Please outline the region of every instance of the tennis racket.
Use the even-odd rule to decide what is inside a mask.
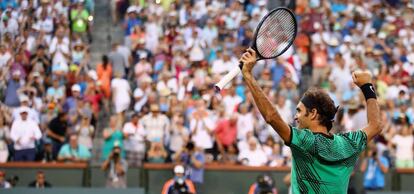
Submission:
[[[273,10],[264,16],[256,28],[251,46],[252,49],[256,51],[257,56],[257,60],[268,59],[276,58],[285,52],[293,43],[297,33],[297,23],[294,13],[287,8],[281,7]],[[243,66],[242,62],[239,65],[240,68],[236,68],[232,70],[222,78],[215,86],[217,92],[221,91],[230,81],[240,73]]]

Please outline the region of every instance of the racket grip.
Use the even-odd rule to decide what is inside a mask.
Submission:
[[[217,92],[219,92],[231,81],[241,72],[241,69],[239,68],[235,68],[229,72],[223,77],[221,79],[215,86],[216,93]]]

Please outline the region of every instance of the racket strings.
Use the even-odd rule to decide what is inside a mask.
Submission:
[[[294,39],[296,34],[296,27],[295,18],[286,10],[281,9],[274,12],[266,18],[258,30],[256,41],[256,47],[259,53],[265,58],[273,58],[278,56],[281,54],[290,46]]]

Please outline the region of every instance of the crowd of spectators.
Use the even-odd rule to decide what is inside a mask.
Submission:
[[[177,162],[188,164],[197,178],[192,179],[196,184],[201,181],[197,169],[204,164],[212,162],[253,166],[290,166],[290,151],[261,116],[253,104],[252,97],[239,76],[219,94],[215,93],[213,85],[230,70],[238,67],[238,57],[250,45],[256,25],[269,10],[267,0],[242,0],[122,1],[112,1],[112,21],[115,27],[124,29],[124,42],[113,43],[110,51],[103,54],[101,61],[93,65],[89,58],[90,17],[93,12],[93,1],[54,0],[28,1],[6,0],[1,2],[0,43],[0,92],[2,101],[0,115],[0,162],[27,160],[76,162],[89,160],[94,149],[93,138],[101,133],[104,140],[100,161],[106,161],[115,147],[130,166],[140,166],[145,161],[154,163]],[[334,122],[334,134],[360,129],[367,123],[363,96],[352,82],[351,71],[356,69],[369,70],[374,74],[384,130],[375,140],[377,154],[387,159],[392,167],[413,167],[414,77],[414,3],[408,0],[367,1],[357,0],[295,0],[282,2],[297,13],[298,33],[294,46],[275,60],[262,60],[255,66],[254,73],[268,97],[279,111],[286,122],[293,125],[296,105],[302,93],[308,88],[314,86],[324,88],[340,108]]]

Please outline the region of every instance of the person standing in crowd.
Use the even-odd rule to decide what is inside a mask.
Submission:
[[[8,145],[12,142],[10,138],[10,130],[6,122],[5,112],[1,112],[0,115],[0,163],[2,163],[7,162],[7,161],[9,157],[9,152]]]
[[[189,138],[189,130],[185,125],[184,115],[180,114],[177,114],[173,116],[172,121],[170,133],[170,139],[168,148],[172,155],[173,154],[177,152],[188,142]]]
[[[29,108],[21,108],[20,111],[21,119],[14,120],[11,128],[10,135],[11,139],[13,140],[15,152],[14,155],[14,161],[34,161],[35,159],[36,151],[35,146],[35,142],[41,138],[42,134],[38,125],[35,121],[29,119],[28,116]]]
[[[133,114],[131,117],[130,121],[126,123],[125,124],[122,131],[124,135],[124,144],[126,152],[126,156],[129,166],[132,166],[137,167],[141,166],[145,156],[146,146],[146,135],[147,137],[146,131],[140,121],[140,116],[137,114]]]
[[[395,156],[396,160],[395,167],[398,168],[413,168],[414,166],[414,147],[413,149],[414,141],[413,128],[410,124],[409,119],[405,114],[403,114],[397,118],[396,121],[401,127],[396,135],[391,139],[390,144],[395,147]]]
[[[92,139],[94,135],[95,129],[90,123],[91,121],[91,115],[83,114],[81,120],[79,124],[75,126],[75,131],[78,135],[79,140],[79,144],[80,144],[86,147],[90,150],[92,149]]]
[[[159,142],[163,144],[167,143],[168,137],[169,139],[170,123],[168,117],[160,112],[160,106],[157,104],[151,104],[150,107],[150,113],[147,114],[142,117],[141,122],[141,123],[145,130],[147,135],[147,140],[152,143],[153,142]]]
[[[214,144],[212,135],[214,129],[214,125],[211,119],[210,119],[208,111],[206,109],[206,102],[201,98],[196,100],[196,109],[192,114],[192,116],[190,121],[191,139],[195,144],[196,147],[203,149],[205,153],[212,154],[214,154],[213,146]]]
[[[19,104],[19,100],[17,92],[20,87],[22,87],[21,73],[20,70],[14,70],[10,79],[9,81],[8,79],[7,86],[5,92],[5,97],[4,102],[7,106],[12,107],[18,107],[20,103]]]
[[[131,101],[130,97],[131,95],[131,89],[129,84],[127,80],[123,78],[123,74],[119,71],[115,71],[115,78],[111,80],[112,101],[113,104],[115,109],[115,113],[118,115],[118,119],[121,123],[122,122],[124,121],[124,117],[125,111],[129,108]]]
[[[117,144],[121,149],[121,157],[124,158],[124,156],[125,158],[123,141],[124,135],[122,131],[120,126],[118,125],[117,116],[113,115],[112,115],[109,120],[109,125],[108,127],[104,129],[103,134],[104,141],[102,150],[101,159],[102,160],[106,160],[112,151],[115,144]]]
[[[362,163],[360,167],[360,171],[364,173],[364,189],[367,191],[379,191],[384,189],[385,185],[385,174],[387,174],[389,170],[389,164],[388,159],[378,153],[376,148],[375,145],[371,145],[369,151],[368,149],[366,157],[362,162]]]
[[[47,132],[47,136],[52,140],[53,149],[53,153],[54,159],[57,159],[58,154],[60,150],[66,139],[66,136],[68,128],[68,116],[66,112],[60,112],[55,118],[50,121]]]
[[[204,179],[204,173],[205,157],[203,152],[201,148],[197,148],[193,142],[189,142],[180,150],[181,151],[176,153],[174,157],[174,161],[179,164],[181,164],[187,169],[185,173],[185,174],[195,185],[198,192],[201,193],[200,191],[200,187],[203,183]]]
[[[101,167],[102,170],[105,171],[106,175],[106,187],[109,188],[126,188],[127,186],[127,170],[128,166],[127,162],[123,159],[121,157],[121,148],[116,144],[114,146],[112,151],[108,157],[104,162]]]

